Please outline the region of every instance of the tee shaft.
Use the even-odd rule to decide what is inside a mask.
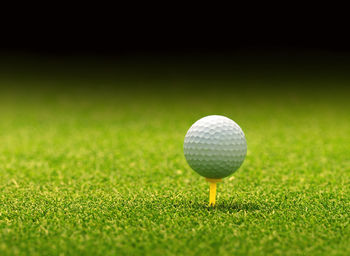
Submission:
[[[216,183],[222,180],[220,179],[214,179],[206,178],[206,180],[210,183],[209,198],[209,206],[215,206],[216,202],[216,187],[217,187]]]
[[[209,206],[215,206],[216,200],[216,184],[215,182],[211,182],[210,185],[210,189],[209,202]]]

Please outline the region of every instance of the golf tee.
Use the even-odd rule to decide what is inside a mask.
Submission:
[[[209,198],[209,206],[215,206],[216,202],[216,187],[217,187],[216,183],[222,180],[220,179],[214,179],[206,178],[206,180],[210,183]]]

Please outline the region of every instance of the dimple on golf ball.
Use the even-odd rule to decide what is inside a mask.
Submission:
[[[187,161],[191,168],[199,174],[207,178],[218,179],[229,176],[239,168],[243,162],[245,158],[247,150],[247,145],[245,136],[241,128],[232,120],[226,117],[218,115],[210,115],[200,119],[192,125],[185,136],[184,145],[184,154]]]

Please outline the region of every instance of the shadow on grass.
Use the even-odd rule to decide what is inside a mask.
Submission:
[[[118,203],[119,207],[123,208],[127,208],[140,209],[150,209],[158,211],[159,210],[165,211],[166,210],[173,211],[173,210],[181,212],[196,212],[200,211],[203,212],[207,212],[218,211],[226,213],[247,212],[251,212],[263,210],[265,211],[267,210],[266,205],[258,202],[244,201],[239,200],[235,199],[218,200],[216,206],[214,207],[208,205],[208,201],[201,198],[190,198],[170,197],[164,196],[166,197],[158,197],[148,198],[148,200],[143,199],[125,200],[119,200]]]
[[[217,211],[230,212],[230,213],[244,211],[251,212],[255,211],[260,210],[260,206],[257,204],[249,202],[237,202],[233,201],[227,202],[217,202],[216,206],[214,207],[209,206],[206,202],[198,202],[188,201],[186,202],[182,202],[173,206],[178,207],[182,207],[187,206],[193,209],[195,208],[203,210],[213,211]]]
[[[218,210],[228,212],[236,212],[245,211],[250,212],[259,210],[260,208],[258,204],[247,202],[248,203],[242,202],[218,202],[215,207],[211,207],[207,205],[203,206],[204,207],[210,210]]]

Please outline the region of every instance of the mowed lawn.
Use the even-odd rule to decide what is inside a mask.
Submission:
[[[227,77],[219,80],[218,74],[203,78],[177,75],[139,78],[131,72],[119,79],[117,75],[109,79],[84,79],[78,76],[60,74],[56,77],[23,75],[2,77],[0,83],[3,88],[0,101],[0,255],[350,255],[350,103],[347,79],[303,77],[294,80],[287,76],[274,79],[254,77]],[[248,154],[242,167],[235,173],[218,184],[217,208],[208,208],[208,183],[188,167],[183,155],[183,140],[188,128],[198,119],[209,114],[221,114],[235,120],[245,132],[248,145]]]

